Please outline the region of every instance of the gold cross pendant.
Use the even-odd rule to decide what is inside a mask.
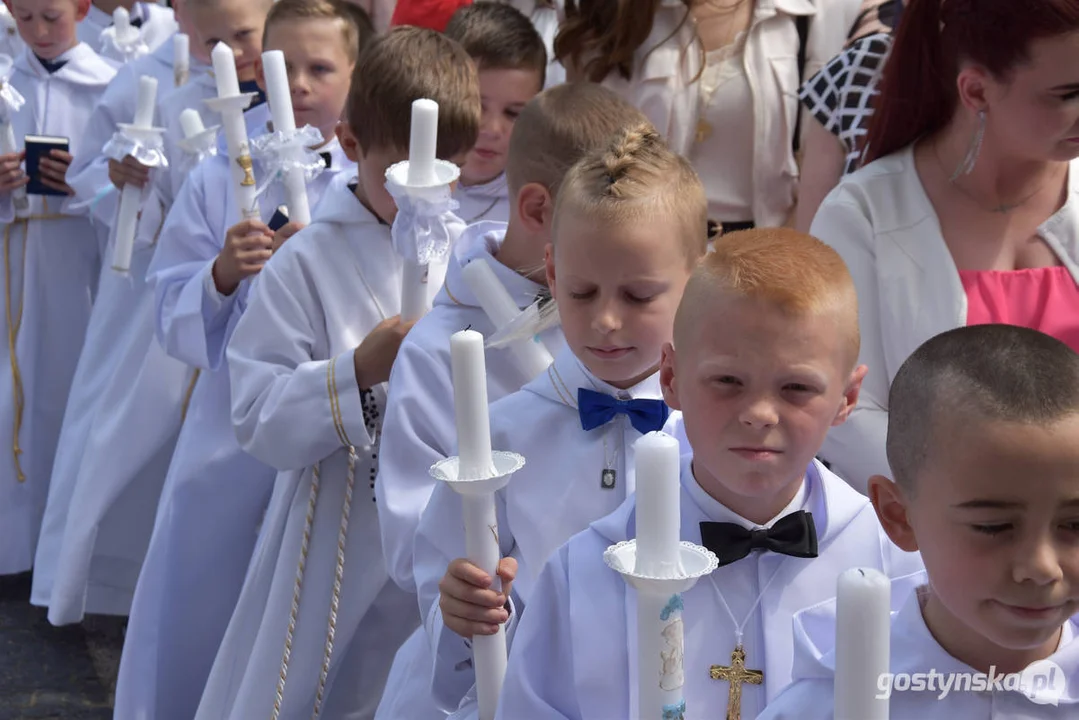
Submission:
[[[698,144],[703,142],[710,137],[713,131],[711,124],[703,120],[699,120],[696,129],[695,142]]]
[[[726,720],[741,720],[741,710],[742,684],[763,685],[763,672],[758,670],[747,670],[745,666],[745,659],[746,655],[742,644],[737,644],[732,653],[730,666],[713,665],[710,669],[710,677],[714,680],[726,680],[729,684],[729,690]]]

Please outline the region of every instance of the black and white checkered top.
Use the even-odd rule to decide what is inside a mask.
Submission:
[[[858,168],[861,155],[859,147],[868,130],[869,120],[873,112],[872,103],[882,71],[893,41],[890,33],[876,33],[857,40],[803,84],[799,94],[801,102],[811,115],[826,129],[838,137],[848,152],[844,173],[849,173]]]

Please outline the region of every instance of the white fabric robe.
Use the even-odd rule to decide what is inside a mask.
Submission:
[[[85,210],[70,210],[71,198],[30,196],[31,220],[15,222],[10,193],[0,196],[0,221],[4,226],[4,298],[16,326],[6,321],[9,342],[0,351],[11,377],[0,385],[0,438],[4,438],[0,456],[0,574],[21,573],[32,566],[65,408],[89,319],[100,266],[100,250],[96,228]],[[24,51],[15,61],[11,83],[27,100],[12,122],[18,145],[28,133],[69,137],[71,154],[77,157],[87,150],[83,144],[85,123],[116,71],[83,43],[61,56],[69,62],[51,76],[30,51]],[[21,377],[22,406],[21,426],[16,440],[16,367]],[[19,481],[14,450],[15,440],[21,451],[20,462],[25,481]]]
[[[1029,696],[1009,683],[993,690],[979,690],[974,677],[979,672],[955,658],[939,645],[925,624],[919,601],[920,592],[905,593],[905,602],[897,612],[893,611],[889,670],[892,674],[921,675],[927,687],[919,691],[893,689],[889,702],[890,716],[898,720],[907,718],[981,720],[1060,720],[1079,717],[1079,617],[1073,617],[1064,625],[1058,650],[1046,660],[1057,667],[1030,665],[1031,681],[1038,674],[1049,681],[1040,694]],[[768,706],[759,720],[831,720],[834,711],[836,602],[830,601],[801,612],[795,618],[794,682]],[[942,698],[943,678],[930,688],[927,676],[931,671],[956,682]]]
[[[182,406],[191,382],[187,365],[207,367],[187,358],[167,358],[162,344],[155,342],[153,334],[155,306],[153,290],[145,283],[124,285],[122,278],[110,278],[110,286],[131,292],[130,305],[111,304],[124,298],[106,297],[107,309],[117,313],[129,313],[128,342],[103,394],[106,399],[96,411],[74,483],[69,492],[69,506],[79,508],[78,514],[68,514],[56,563],[51,595],[47,600],[50,622],[57,625],[80,622],[85,612],[126,616],[130,610],[132,597],[151,536],[153,520],[172,455],[183,412]],[[183,233],[202,238],[197,233],[214,234],[213,223],[227,223],[231,206],[217,204],[220,215],[206,221],[206,205],[189,203],[172,222],[172,228],[161,227],[161,236]],[[133,258],[135,271],[145,278],[150,261],[161,251],[142,242]],[[265,108],[246,115],[250,131],[265,124]],[[214,199],[227,198],[224,187],[213,189]],[[169,242],[164,252],[170,252],[175,241]],[[161,207],[151,201],[151,211]],[[140,225],[151,219],[145,215]]]
[[[142,38],[152,53],[168,40],[179,29],[172,9],[150,2],[137,2],[137,12],[132,12],[133,17],[138,12],[143,18]],[[112,15],[103,11],[91,3],[87,17],[77,25],[77,32],[79,40],[88,44],[98,53],[102,53],[103,45],[101,36],[104,30],[112,26],[113,22]],[[109,57],[112,61],[123,62],[123,57]]]
[[[812,513],[818,536],[818,558],[803,559],[759,551],[715,571],[683,594],[685,697],[688,717],[721,717],[727,705],[729,683],[709,679],[710,665],[728,665],[736,643],[734,622],[719,599],[719,591],[739,624],[745,621],[744,642],[747,668],[763,670],[764,684],[742,686],[742,717],[751,720],[791,681],[793,655],[792,618],[797,611],[835,595],[837,576],[852,566],[877,568],[892,577],[904,578],[909,590],[923,577],[920,555],[904,553],[888,541],[868,501],[814,460],[808,471],[801,502],[797,498],[781,515],[803,509]],[[498,714],[499,718],[616,720],[637,716],[637,635],[636,598],[619,574],[606,566],[602,557],[607,547],[635,536],[635,507],[633,500],[573,538],[555,553],[542,571],[516,631]],[[748,528],[754,526],[715,501],[695,484],[689,454],[683,458],[681,504],[681,540],[701,544],[701,521],[736,522]],[[758,596],[764,593],[760,604],[751,611]]]
[[[184,181],[193,169],[192,163],[184,158],[184,153],[177,143],[184,136],[180,122],[180,116],[184,109],[192,108],[198,112],[206,129],[221,125],[221,116],[207,108],[204,100],[217,97],[216,85],[209,66],[192,57],[189,82],[181,87],[166,93],[159,100],[159,114],[161,126],[165,128],[165,151],[171,161],[168,170],[155,174],[154,183],[167,207],[171,207]],[[260,108],[250,108],[244,116],[254,115]],[[218,132],[218,140],[222,141],[224,133]]]
[[[99,409],[104,406],[113,414],[121,397],[107,393],[108,385],[124,363],[126,348],[137,339],[146,324],[135,321],[146,293],[144,277],[164,215],[159,198],[148,189],[136,235],[136,248],[129,277],[121,276],[111,269],[111,244],[103,248],[103,263],[98,289],[67,405],[54,463],[48,501],[37,548],[31,602],[41,606],[48,606],[74,487],[82,465],[85,447]],[[163,85],[172,78],[171,47],[166,57],[161,50],[120,68],[90,116],[84,142],[89,151],[74,160],[68,183],[76,190],[79,203],[88,201],[94,218],[109,230],[110,243],[120,195],[108,179],[108,160],[100,152],[117,130],[117,123],[130,123],[134,117],[139,76],[152,75]],[[185,371],[181,367],[172,375],[159,377],[162,385],[174,384],[182,394]]]
[[[495,497],[502,556],[515,556],[519,565],[512,592],[513,612],[508,631],[525,607],[537,575],[550,554],[573,535],[616,509],[634,490],[633,443],[642,436],[625,415],[619,414],[608,424],[587,432],[582,430],[577,405],[577,388],[588,388],[626,399],[661,399],[658,372],[628,390],[617,390],[593,376],[567,347],[558,354],[550,368],[518,391],[493,404],[490,409],[492,449],[513,451],[525,456],[526,464]],[[452,560],[466,556],[460,496],[446,484],[437,485],[422,515],[415,542],[415,576],[421,610],[435,659],[431,687],[436,703],[448,710],[455,709],[475,681],[467,642],[444,626],[440,612],[438,584]],[[601,472],[608,466],[617,472],[613,489],[601,488]]]
[[[308,512],[312,521],[280,718],[298,718],[312,715],[329,637],[333,637],[322,711],[325,718],[372,718],[394,653],[420,620],[410,598],[390,580],[383,563],[373,491],[385,385],[373,387],[364,406],[355,378],[353,351],[382,319],[399,314],[401,263],[392,246],[389,229],[361,204],[347,185],[336,185],[317,211],[312,226],[293,237],[262,271],[227,354],[233,385],[232,417],[237,437],[247,451],[278,470],[273,494],[240,597],[214,665],[196,719],[269,717],[275,701]],[[355,486],[348,484],[349,447],[356,449]],[[339,596],[333,595],[338,558],[343,557]],[[312,493],[315,465],[320,469],[317,494]]]
[[[413,542],[423,510],[436,484],[427,471],[434,463],[454,452],[456,438],[450,356],[450,337],[456,332],[469,328],[487,336],[496,330],[461,275],[464,266],[477,259],[485,260],[521,310],[532,304],[543,287],[497,261],[494,257],[504,238],[506,227],[502,223],[484,222],[470,226],[457,241],[448,266],[445,285],[436,298],[432,310],[409,332],[398,353],[389,382],[389,402],[382,437],[376,495],[383,549],[391,578],[410,593],[415,593],[412,565]],[[432,656],[426,634],[419,628],[397,654],[376,718],[388,720],[428,720],[446,714],[435,707],[429,690]],[[515,391],[529,380],[506,349],[490,349],[485,353],[488,401],[495,401]],[[545,333],[542,340],[551,351],[558,352],[565,343],[558,328]]]
[[[242,451],[236,440],[230,421],[230,382],[223,352],[244,308],[245,295],[253,281],[245,281],[233,295],[223,300],[212,286],[209,272],[229,226],[236,221],[228,163],[223,155],[197,169],[180,194],[167,223],[154,264],[161,325],[167,347],[201,370],[166,477],[165,472],[153,531],[135,592],[116,694],[117,716],[189,720],[195,713],[202,690],[235,605],[273,486],[274,470]],[[332,153],[332,170],[323,173],[308,186],[309,199],[314,206],[338,174],[355,172],[335,140],[325,148]],[[264,222],[283,199],[283,187],[275,182],[259,200]],[[218,307],[218,314],[203,315],[207,307]]]
[[[454,213],[469,225],[484,222],[495,222],[504,223],[508,222],[511,202],[508,193],[506,175],[503,173],[489,182],[481,185],[465,186],[458,183],[453,196],[461,206]]]

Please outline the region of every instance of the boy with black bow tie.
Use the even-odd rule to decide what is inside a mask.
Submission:
[[[772,229],[733,233],[718,241],[688,284],[675,321],[674,344],[665,346],[659,381],[668,405],[682,412],[682,431],[693,452],[682,459],[681,539],[708,547],[719,557],[720,568],[683,594],[685,701],[692,715],[754,719],[792,676],[792,615],[806,606],[834,596],[838,574],[853,566],[875,567],[895,578],[922,577],[920,556],[902,553],[887,540],[868,501],[813,459],[830,427],[844,421],[854,406],[866,367],[855,367],[859,344],[856,297],[851,278],[840,257],[820,241],[792,230]],[[532,590],[529,605],[517,628],[499,711],[502,718],[636,718],[636,597],[603,559],[605,548],[635,536],[635,503],[632,497],[619,509],[573,538],[551,557]]]

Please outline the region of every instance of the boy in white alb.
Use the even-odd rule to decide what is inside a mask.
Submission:
[[[54,464],[49,498],[36,551],[31,602],[40,606],[48,606],[74,487],[83,462],[84,452],[99,409],[106,405],[110,421],[116,417],[116,402],[129,399],[107,394],[108,383],[119,372],[125,373],[125,387],[129,387],[134,370],[124,362],[130,344],[138,343],[144,354],[146,333],[150,326],[138,321],[140,300],[149,297],[144,281],[156,235],[164,220],[164,209],[152,190],[145,193],[130,274],[122,275],[113,270],[111,244],[122,182],[114,185],[109,176],[110,161],[100,152],[116,133],[119,123],[131,123],[135,113],[140,76],[147,75],[158,80],[158,101],[173,84],[172,46],[166,43],[155,52],[120,68],[89,118],[84,139],[88,151],[73,162],[68,183],[75,189],[78,202],[89,205],[89,210],[102,230],[102,269],[91,317],[68,400]],[[183,369],[173,374],[176,387],[183,388]],[[169,374],[158,377],[155,390],[171,382]],[[184,25],[181,8],[177,5],[177,16]],[[160,114],[155,111],[155,125],[160,127]],[[125,444],[134,440],[127,435]]]
[[[67,151],[56,149],[42,155],[27,212],[16,218],[13,192],[27,189],[23,152],[0,156],[0,220],[4,225],[4,294],[7,340],[2,352],[9,367],[9,380],[0,385],[0,438],[4,438],[0,458],[0,575],[26,571],[32,566],[66,403],[87,327],[101,262],[94,223],[85,209],[76,209],[66,174],[74,156],[87,152],[82,143],[85,124],[116,70],[76,37],[76,22],[87,13],[88,0],[16,0],[9,4],[27,48],[15,61],[10,83],[27,101],[13,119],[15,142],[21,146],[27,136],[63,137],[69,143]]]
[[[77,474],[58,477],[64,483],[50,499],[51,520],[63,521],[62,535],[50,524],[42,557],[51,572],[35,583],[41,603],[49,606],[49,621],[58,625],[80,622],[85,612],[125,615],[130,611],[134,592],[153,529],[154,518],[188,400],[192,395],[193,369],[184,361],[168,355],[154,337],[155,298],[146,277],[169,204],[162,200],[159,192],[168,171],[154,172],[151,194],[143,211],[132,261],[133,278],[117,276],[111,265],[111,252],[104,259],[105,289],[117,291],[103,298],[105,317],[118,316],[127,336],[100,395],[77,466]],[[196,35],[237,28],[262,27],[264,5],[257,3],[244,12],[223,17],[199,4],[218,0],[187,0]],[[147,169],[130,157],[121,162],[108,161],[109,178],[116,186],[148,182]],[[245,112],[249,136],[263,135],[269,113],[264,104]],[[258,57],[262,42],[246,39],[238,45],[240,58]],[[172,158],[184,167],[183,153],[174,143]],[[100,168],[83,173],[83,180],[92,185]],[[93,337],[89,348],[111,351]],[[163,104],[159,114],[183,109]],[[224,137],[219,137],[222,156],[226,155]]]
[[[512,129],[523,108],[544,86],[546,55],[542,40],[528,19],[510,6],[496,3],[478,3],[462,8],[455,13],[444,31],[447,36],[460,43],[477,65],[482,98],[483,112],[477,144],[467,156],[454,196],[461,206],[455,213],[469,225],[483,221],[506,222],[510,213],[510,196],[507,189],[506,168]]]
[[[546,372],[491,407],[492,448],[522,453],[527,463],[496,496],[503,561],[503,593],[490,590],[491,579],[464,558],[461,499],[447,485],[437,485],[421,519],[415,543],[415,579],[434,658],[432,689],[436,702],[447,711],[455,709],[474,682],[469,641],[474,634],[491,634],[512,615],[504,609],[511,596],[514,619],[525,608],[536,575],[550,553],[568,538],[617,508],[634,489],[632,445],[643,433],[663,428],[669,412],[660,395],[658,368],[662,348],[670,339],[674,316],[682,291],[707,244],[704,193],[689,164],[669,150],[648,123],[621,129],[604,147],[580,160],[569,172],[559,191],[553,217],[552,243],[546,253],[547,278],[558,308],[567,345]]]
[[[383,549],[391,577],[406,591],[415,593],[412,566],[413,542],[420,517],[436,483],[427,471],[437,461],[454,452],[455,438],[449,338],[466,327],[488,336],[497,331],[461,274],[466,264],[483,259],[522,310],[534,304],[547,287],[542,255],[550,239],[551,211],[567,170],[586,153],[603,147],[618,130],[646,121],[643,115],[612,92],[593,84],[574,84],[543,92],[528,103],[517,120],[509,146],[506,173],[513,198],[508,226],[484,222],[469,227],[455,245],[444,285],[430,312],[416,324],[403,343],[391,374],[388,393],[390,401],[383,428],[376,493]],[[377,717],[392,720],[428,720],[441,714],[430,699],[428,671],[433,661],[425,633],[420,628],[398,654]],[[493,402],[513,392],[531,379],[507,348],[487,350],[488,399]],[[563,344],[560,330],[553,329],[542,336],[550,352],[557,353]]]
[[[686,715],[755,718],[792,677],[791,616],[808,604],[834,595],[838,575],[852,566],[874,567],[899,578],[921,573],[919,556],[902,553],[887,540],[867,500],[813,459],[829,427],[844,420],[854,406],[865,367],[855,367],[858,344],[856,299],[849,273],[836,253],[811,237],[787,230],[755,230],[723,236],[698,268],[679,309],[672,346],[665,347],[660,381],[669,404],[682,412],[683,431],[693,451],[684,458],[681,479],[681,538],[715,551],[721,567],[684,594],[684,694]],[[621,576],[603,563],[605,548],[635,536],[633,499],[559,548],[542,571],[515,636],[499,710],[500,718],[566,718],[602,720],[643,716],[658,709],[637,709],[636,602]],[[754,676],[748,683],[742,669]]]
[[[227,154],[204,162],[185,184],[167,222],[151,271],[156,269],[159,331],[167,350],[202,369],[168,472],[145,565],[136,589],[117,692],[117,712],[181,720],[193,717],[241,588],[273,485],[273,470],[242,450],[231,430],[229,376],[223,355],[246,303],[246,295],[266,257],[273,235],[260,221],[242,222],[229,229],[215,257],[209,243],[221,235],[191,231],[192,220],[215,232],[224,232],[226,216],[234,216]],[[288,65],[297,128],[309,125],[333,140],[319,149],[331,155],[330,167],[307,184],[310,207],[315,207],[341,174],[351,175],[355,169],[333,133],[343,112],[361,35],[367,38],[369,25],[362,34],[346,4],[335,0],[279,0],[266,18],[265,48],[282,50]],[[263,218],[268,218],[285,199],[281,183],[274,181],[259,203]],[[266,183],[265,164],[256,161],[255,176]],[[211,214],[199,221],[198,207],[210,208]],[[217,202],[229,202],[217,216]]]
[[[922,551],[928,579],[892,616],[889,672],[866,690],[888,703],[892,718],[961,718],[965,720],[1061,720],[1079,716],[1079,452],[1079,356],[1064,343],[1028,328],[983,324],[951,330],[928,340],[902,364],[889,390],[887,453],[895,482],[878,475],[869,480],[870,495],[884,529],[900,548]],[[836,612],[834,601],[805,611],[796,618],[795,682],[766,709],[761,720],[824,720],[834,713]]]
[[[78,25],[78,36],[81,42],[85,42],[98,52],[103,50],[102,32],[113,26],[113,12],[119,7],[123,7],[129,11],[132,25],[140,30],[142,40],[152,53],[168,41],[177,30],[177,26],[173,11],[156,3],[138,0],[92,0],[87,16]],[[120,62],[123,58],[110,58]]]
[[[342,142],[359,165],[356,184],[335,187],[311,227],[288,240],[255,286],[248,312],[240,321],[228,354],[233,383],[232,419],[243,448],[278,471],[274,491],[245,583],[196,715],[200,720],[270,716],[305,717],[312,714],[366,720],[373,717],[396,648],[419,623],[414,603],[387,576],[382,556],[373,491],[386,378],[408,324],[400,322],[401,265],[393,250],[390,228],[398,210],[385,187],[385,170],[408,157],[412,102],[427,97],[439,104],[438,150],[443,159],[462,158],[474,143],[480,114],[479,88],[469,58],[456,43],[432,31],[403,26],[374,41],[362,53],[352,78]]]

